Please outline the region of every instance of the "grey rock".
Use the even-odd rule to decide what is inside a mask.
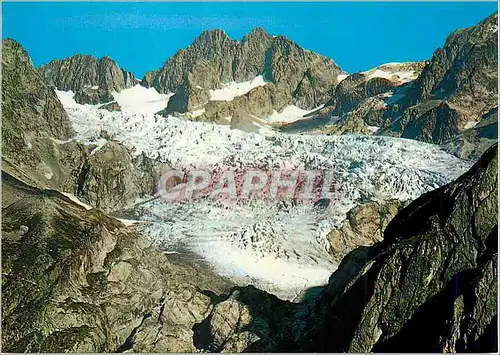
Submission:
[[[221,84],[233,81],[239,82],[250,80],[259,75],[264,75],[265,79],[276,85],[276,89],[287,98],[287,104],[294,104],[303,108],[313,108],[326,102],[332,89],[337,83],[337,75],[342,71],[332,60],[301,48],[283,36],[272,37],[261,29],[255,29],[240,42],[230,39],[222,30],[205,31],[186,49],[180,50],[157,71],[147,73],[142,82],[146,87],[154,87],[161,93],[172,92],[176,93],[170,100],[166,113],[190,111],[205,104],[209,100],[208,90],[219,88]]]
[[[112,92],[117,92],[135,85],[135,79],[133,74],[122,69],[110,58],[106,56],[98,59],[90,55],[85,55],[77,54],[73,56],[62,60],[54,60],[47,64],[40,67],[39,70],[49,84],[60,90],[67,91],[72,90],[75,94],[75,101],[84,104],[95,104],[108,102],[113,100]]]
[[[42,77],[34,68],[28,55],[19,43],[10,39],[2,41],[2,155],[23,164],[31,165],[36,159],[29,148],[29,137],[33,136],[40,137],[48,137],[65,140],[74,135],[69,119],[55,92],[45,82]]]

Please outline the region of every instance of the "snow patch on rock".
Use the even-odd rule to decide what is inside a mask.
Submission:
[[[140,85],[135,85],[134,87],[123,90],[118,93],[114,92],[113,96],[121,108],[122,112],[139,113],[155,113],[166,108],[168,103],[169,99],[174,94],[159,94],[155,88],[146,88]]]
[[[289,105],[283,109],[283,111],[279,113],[275,111],[269,116],[263,119],[265,122],[272,123],[290,123],[302,119],[306,115],[317,110],[321,109],[324,105],[322,105],[311,110],[305,110],[298,107],[294,105]]]
[[[252,80],[238,83],[233,81],[229,83],[223,84],[222,88],[214,90],[209,90],[210,96],[210,100],[215,101],[232,101],[236,97],[241,96],[247,93],[253,89],[260,86],[264,86],[266,83],[262,75],[260,75],[253,79]]]
[[[62,194],[70,199],[70,200],[83,207],[87,210],[91,210],[92,208],[93,207],[89,205],[84,203],[77,198],[77,197],[70,193],[65,192],[61,192],[61,194]]]

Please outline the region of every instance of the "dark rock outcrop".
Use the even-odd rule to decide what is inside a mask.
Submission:
[[[142,82],[146,87],[155,87],[160,93],[175,92],[170,101],[166,112],[187,112],[203,106],[209,99],[208,90],[219,88],[221,84],[233,81],[238,82],[251,80],[259,75],[263,75],[266,80],[276,85],[276,89],[286,97],[286,104],[295,104],[302,108],[312,108],[323,104],[328,100],[330,91],[337,83],[337,77],[341,72],[340,68],[331,60],[318,54],[303,49],[283,36],[272,37],[262,29],[255,29],[243,38],[241,42],[230,39],[222,30],[205,31],[186,49],[180,50],[157,71],[147,73]]]
[[[108,102],[113,100],[112,92],[117,92],[135,85],[135,78],[133,74],[122,69],[110,58],[106,56],[98,59],[90,55],[85,55],[78,54],[62,60],[54,60],[47,64],[40,67],[39,70],[47,82],[59,90],[67,91],[72,90],[75,94],[74,98],[76,102],[84,104],[95,104]]]
[[[65,140],[74,135],[69,119],[54,90],[47,85],[40,74],[35,70],[28,55],[19,43],[10,39],[2,41],[2,150],[3,156],[7,156],[20,163],[30,164],[35,159],[29,148],[29,141],[31,136],[42,137],[48,137]]]
[[[400,211],[385,230],[384,240],[371,248],[357,249],[349,254],[331,277],[329,284],[318,301],[309,334],[311,341],[307,350],[335,352],[351,351],[356,352],[382,351],[387,352],[415,351],[420,352],[459,352],[468,351],[497,352],[497,296],[498,192],[497,144],[487,151],[469,171],[451,184],[425,194]]]

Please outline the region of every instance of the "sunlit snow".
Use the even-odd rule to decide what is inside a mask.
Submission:
[[[255,88],[259,86],[264,86],[266,83],[262,75],[260,75],[252,80],[238,83],[233,81],[229,83],[223,84],[222,88],[214,90],[209,90],[210,96],[210,100],[215,101],[231,101],[236,97],[241,96],[245,94]]]
[[[368,76],[369,79],[378,78],[382,78],[394,81],[401,83],[406,83],[416,79],[418,77],[418,73],[416,71],[408,70],[397,70],[398,66],[402,63],[387,63],[376,68],[370,70],[362,73]]]
[[[479,123],[476,121],[469,121],[465,124],[464,129],[464,130],[473,128]]]
[[[87,210],[93,209],[91,208],[93,207],[80,201],[77,197],[70,193],[62,192],[61,193],[77,204],[83,207]]]
[[[146,88],[140,85],[135,85],[134,87],[124,90],[118,93],[113,93],[113,96],[119,105],[120,105],[123,112],[140,113],[155,113],[166,108],[169,98],[174,94],[160,94],[153,88]]]
[[[298,120],[304,118],[302,117],[323,107],[322,105],[311,110],[305,110],[298,107],[294,105],[289,105],[283,109],[283,111],[279,113],[275,111],[269,116],[263,119],[265,121],[269,123],[290,123]]]

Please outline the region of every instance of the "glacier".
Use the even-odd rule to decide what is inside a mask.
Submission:
[[[336,174],[335,197],[327,206],[319,207],[313,203],[256,199],[248,201],[228,201],[205,199],[170,204],[153,196],[131,206],[137,213],[136,221],[130,223],[154,245],[177,257],[185,256],[190,262],[205,263],[215,271],[241,285],[252,284],[284,299],[295,301],[309,288],[326,284],[330,275],[337,267],[330,256],[327,233],[344,219],[347,211],[362,201],[383,201],[394,198],[404,201],[412,200],[424,193],[450,182],[468,169],[471,164],[446,153],[434,145],[400,138],[354,135],[290,134],[277,132],[270,127],[255,133],[247,133],[222,125],[192,121],[173,116],[165,117],[154,114],[160,106],[165,107],[171,95],[161,95],[151,89],[134,87],[123,91],[114,97],[123,108],[123,112],[110,112],[98,109],[97,105],[81,105],[74,102],[71,92],[56,91],[77,132],[76,140],[102,145],[101,130],[105,130],[109,136],[125,145],[135,155],[143,154],[169,164],[175,169],[214,167],[219,168],[255,168],[265,170],[289,169],[306,170],[330,170]]]

